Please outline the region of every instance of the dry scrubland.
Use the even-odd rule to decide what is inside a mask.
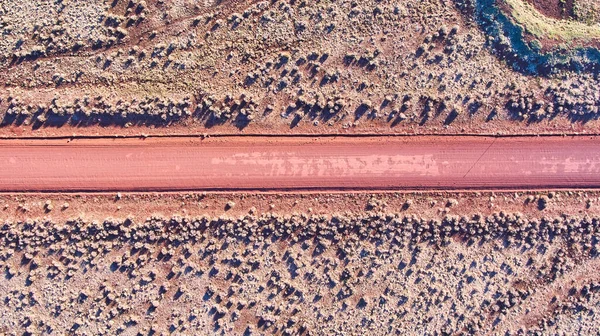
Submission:
[[[599,301],[600,279],[597,273],[598,229],[597,204],[600,194],[592,192],[553,192],[549,193],[401,194],[347,195],[343,194],[285,195],[203,195],[31,196],[25,197],[5,196],[0,200],[6,221],[0,229],[2,269],[5,277],[0,283],[4,305],[0,309],[0,324],[6,333],[21,334],[65,333],[86,335],[211,334],[339,334],[343,333],[394,334],[458,334],[593,333],[598,327],[595,315]],[[175,215],[147,214],[162,202],[179,208],[166,210]],[[96,212],[113,215],[115,219],[99,220]]]
[[[600,193],[587,190],[534,193],[263,194],[0,195],[0,333],[14,335],[67,334],[81,335],[324,334],[530,335],[547,334],[594,334],[600,327],[596,316],[600,302],[599,251]],[[599,132],[600,103],[598,71],[563,71],[534,76],[517,70],[510,55],[510,37],[487,35],[473,15],[477,1],[401,1],[343,0],[331,1],[51,0],[3,0],[0,7],[0,136],[252,133],[478,133],[495,134]],[[531,0],[522,25],[542,23],[545,29],[575,27],[598,28],[597,0]],[[572,45],[595,46],[594,38],[565,44],[570,36],[552,39],[537,30],[541,48],[569,49]],[[501,1],[505,12],[510,4],[523,5],[519,0]]]
[[[537,78],[516,72],[490,44],[497,43],[502,47],[507,37],[493,38],[485,34],[469,12],[475,1],[185,1],[26,1],[8,0],[0,4],[0,112],[3,123],[0,133],[6,135],[199,133],[278,132],[336,133],[342,132],[415,133],[537,133],[598,132],[597,116],[600,103],[597,74],[591,72],[563,72]],[[578,11],[593,16],[593,2],[575,1]]]

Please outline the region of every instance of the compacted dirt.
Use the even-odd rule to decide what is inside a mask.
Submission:
[[[0,163],[0,191],[111,191],[242,190],[303,190],[312,189],[329,190],[358,189],[494,189],[505,188],[600,187],[600,148],[596,137],[520,138],[438,137],[365,137],[361,138],[237,138],[195,139],[155,139],[19,141],[6,140],[1,142]]]

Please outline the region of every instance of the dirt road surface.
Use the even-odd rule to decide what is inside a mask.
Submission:
[[[562,138],[409,137],[323,138],[234,138],[199,139],[150,139],[29,140],[0,140],[0,191],[8,192],[147,191],[222,190],[344,190],[420,189],[522,189],[545,188],[589,188],[600,187],[600,138],[590,137]]]

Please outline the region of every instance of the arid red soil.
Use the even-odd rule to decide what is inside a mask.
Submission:
[[[553,138],[421,137],[416,138],[368,137],[362,138],[247,138],[194,139],[135,139],[105,140],[3,141],[1,147],[0,191],[113,191],[250,190],[414,189],[470,189],[582,187],[600,187],[600,148],[596,137]]]
[[[189,0],[0,1],[0,307],[0,335],[587,335],[598,334],[600,294],[600,77],[578,57],[565,69],[538,72],[535,62],[511,56],[515,46],[502,27],[484,28],[473,10],[477,0],[339,0],[335,1]],[[599,23],[600,0],[527,0],[544,16],[590,24]],[[574,48],[600,46],[597,40],[560,41],[532,35],[525,29],[525,42],[570,57]]]
[[[190,334],[194,335],[281,334],[285,335],[358,334],[366,330],[367,335],[410,334],[482,334],[525,334],[523,330],[542,335],[589,335],[598,330],[594,314],[600,294],[597,272],[597,245],[598,239],[597,192],[562,191],[542,193],[418,193],[358,194],[306,194],[293,196],[228,194],[164,196],[125,194],[120,197],[101,195],[0,195],[5,220],[0,234],[4,279],[0,284],[3,302],[0,313],[11,318],[0,319],[0,330],[5,333],[20,328],[28,331],[11,334],[99,334]],[[237,204],[223,214],[223,205],[227,199]],[[185,213],[183,207],[192,210],[198,205],[207,211]],[[170,209],[162,216],[152,212],[157,208]],[[140,217],[127,213],[134,205]],[[115,216],[100,220],[96,213]],[[330,323],[331,315],[343,322]],[[549,207],[540,209],[542,199]],[[182,208],[171,208],[178,202]]]
[[[569,78],[526,76],[516,71],[487,47],[488,35],[455,5],[466,1],[361,1],[319,2],[291,1],[286,3],[262,1],[152,1],[139,5],[123,1],[60,2],[30,1],[4,7],[0,24],[6,31],[0,44],[0,136],[27,136],[141,134],[329,133],[432,134],[528,134],[599,133],[597,88],[600,80],[589,75],[572,73]],[[579,21],[595,20],[596,0],[577,1],[586,9]],[[554,13],[559,13],[558,0],[530,0]],[[577,41],[577,46],[586,46],[587,41]],[[540,39],[543,45],[553,42]]]

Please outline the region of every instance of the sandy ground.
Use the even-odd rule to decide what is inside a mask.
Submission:
[[[155,139],[21,141],[3,141],[0,145],[1,150],[0,191],[156,191],[199,190],[283,190],[406,189],[448,189],[551,188],[556,187],[587,188],[600,186],[600,151],[596,137],[552,138],[441,138],[437,137],[397,138],[281,138]]]

